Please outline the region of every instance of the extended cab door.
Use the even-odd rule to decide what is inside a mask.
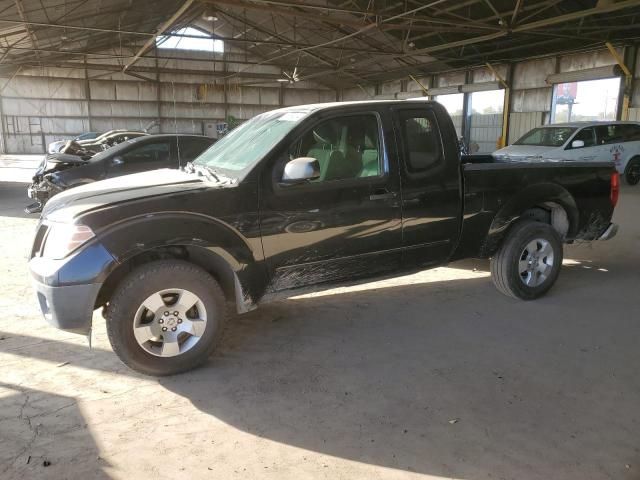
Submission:
[[[444,263],[448,260],[458,239],[462,204],[459,156],[455,131],[450,119],[442,107],[428,104],[423,109],[412,106],[394,108],[394,120],[398,150],[401,156],[400,171],[402,190],[403,234],[403,262],[406,268]]]
[[[302,130],[266,167],[262,174],[260,198],[261,229],[264,252],[271,280],[271,292],[324,282],[367,277],[399,268],[401,255],[401,218],[398,171],[396,164],[389,159],[384,131],[392,135],[392,127],[382,111],[366,111],[335,112],[329,111],[309,120]],[[318,160],[321,178],[302,184],[284,186],[281,182],[284,166],[290,160],[299,157],[312,157]]]

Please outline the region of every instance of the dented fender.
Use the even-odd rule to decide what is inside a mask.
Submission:
[[[252,310],[266,288],[266,273],[264,269],[262,250],[259,243],[245,237],[230,222],[200,214],[183,212],[159,212],[129,217],[97,232],[103,245],[114,257],[117,264],[110,266],[110,274],[120,265],[126,264],[139,255],[165,250],[182,249],[190,256],[189,260],[221,275],[231,275],[238,311],[243,312]]]

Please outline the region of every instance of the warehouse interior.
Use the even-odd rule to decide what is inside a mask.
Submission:
[[[489,478],[640,479],[638,347],[639,327],[633,316],[639,263],[638,189],[624,184],[614,219],[622,227],[612,241],[567,245],[561,285],[539,302],[522,304],[493,294],[486,260],[468,260],[402,277],[295,296],[234,319],[219,350],[204,367],[183,375],[153,379],[125,368],[113,355],[99,310],[89,339],[52,328],[43,320],[31,289],[25,258],[39,218],[24,213],[27,185],[51,142],[71,140],[85,132],[138,131],[150,134],[193,134],[218,139],[258,114],[284,107],[318,103],[379,100],[433,100],[444,105],[467,152],[487,155],[514,142],[535,127],[563,122],[640,121],[640,0],[110,0],[5,0],[0,3],[0,284],[0,358],[6,367],[0,378],[0,478],[277,478],[484,479]]]
[[[154,133],[180,132],[217,136],[217,125],[236,124],[265,111],[285,106],[323,102],[377,99],[434,98],[448,106],[461,136],[484,153],[517,139],[531,127],[555,120],[556,110],[566,108],[558,86],[579,81],[611,79],[591,91],[605,90],[607,100],[574,119],[636,120],[640,114],[637,97],[637,19],[633,1],[551,2],[472,1],[455,3],[383,2],[375,10],[366,2],[351,2],[346,6],[264,1],[190,2],[177,8],[174,1],[154,4],[152,17],[145,2],[24,2],[10,3],[3,9],[1,29],[0,86],[2,125],[0,153],[44,153],[48,142],[73,137],[81,132],[147,128]]]

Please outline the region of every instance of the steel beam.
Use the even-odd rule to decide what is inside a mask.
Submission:
[[[622,101],[620,117],[621,120],[629,120],[631,96],[633,88],[633,73],[627,66],[623,57],[619,55],[616,49],[610,42],[606,42],[605,45],[611,54],[624,73],[624,79],[622,87],[621,85],[622,95]]]
[[[15,0],[15,5],[18,11],[19,15],[22,20],[26,22],[27,20],[21,0]],[[26,26],[27,33],[32,43],[35,48],[39,48],[38,40],[37,39],[29,26]],[[37,53],[36,55],[38,58],[39,56]]]
[[[560,23],[563,23],[591,16],[620,10],[632,7],[640,6],[640,0],[626,0],[615,3],[598,2],[598,6],[562,15],[552,17],[542,20],[532,22],[518,26],[512,29],[513,33],[523,32]]]
[[[162,34],[174,24],[187,10],[192,4],[194,0],[186,0],[180,8],[164,23],[161,26],[152,37],[148,39],[142,47],[138,51],[130,61],[125,64],[122,70],[124,72],[138,61],[138,60],[147,50],[153,46],[157,37]]]
[[[517,0],[512,15],[511,22],[510,22],[512,27],[516,22],[517,16],[519,12],[522,2],[522,0]]]

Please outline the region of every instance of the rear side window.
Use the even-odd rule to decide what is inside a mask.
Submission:
[[[632,124],[626,124],[622,125],[621,124],[624,140],[624,141],[628,142],[635,141],[640,141],[640,125]]]
[[[179,137],[179,153],[182,163],[194,160],[196,158],[203,152],[213,143],[211,139],[194,137],[191,138]]]
[[[602,125],[596,127],[597,143],[600,145],[612,143],[619,143],[624,142],[629,140],[625,140],[626,135],[625,134],[625,125]]]
[[[418,114],[411,112],[400,112],[399,115],[401,133],[403,141],[405,157],[405,163],[407,170],[411,173],[425,173],[442,162],[442,149],[439,132],[434,116],[431,111]]]
[[[137,163],[160,162],[169,161],[170,155],[170,144],[166,141],[161,143],[150,143],[130,150],[121,156],[126,163]]]

